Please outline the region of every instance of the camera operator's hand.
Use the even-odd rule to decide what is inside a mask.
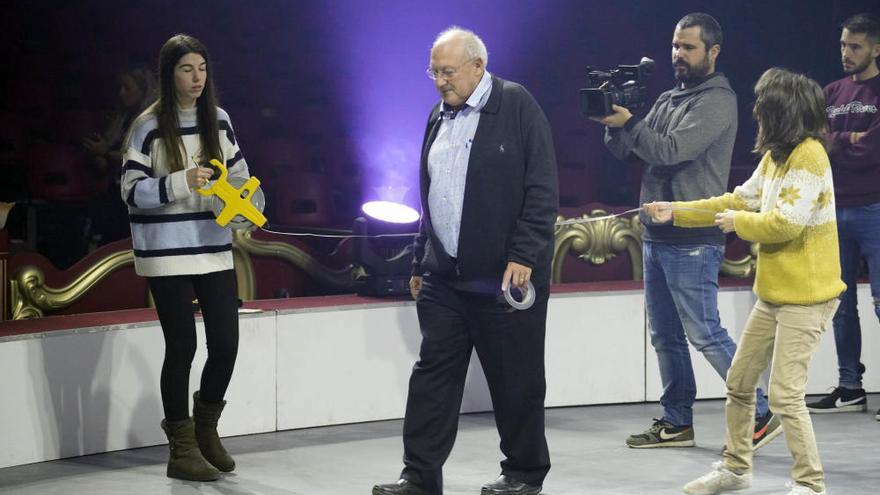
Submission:
[[[589,117],[593,120],[611,128],[622,128],[625,124],[632,116],[631,112],[626,108],[616,105],[612,105],[613,113],[607,116],[601,117]]]

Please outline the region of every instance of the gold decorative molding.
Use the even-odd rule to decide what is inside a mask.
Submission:
[[[758,243],[750,243],[750,253],[737,260],[724,259],[721,266],[720,271],[723,275],[738,278],[749,278],[754,275],[756,267]]]
[[[634,280],[641,280],[643,276],[641,239],[641,228],[638,218],[613,217],[589,222],[558,226],[555,232],[554,252],[552,270],[552,283],[560,283],[563,263],[570,250],[575,252],[579,258],[597,265],[602,264],[624,251],[629,254]],[[598,209],[582,215],[581,219],[588,219],[609,216],[606,211]],[[561,216],[557,220],[564,220]]]
[[[35,266],[24,266],[9,282],[9,306],[12,319],[39,318],[50,312],[61,310],[71,305],[102,280],[115,271],[134,262],[133,251],[127,250],[111,254],[100,260],[69,284],[58,289],[46,286],[44,272]],[[256,276],[251,256],[267,256],[292,263],[322,284],[338,290],[352,289],[356,278],[364,275],[363,268],[350,265],[342,270],[334,270],[324,266],[302,250],[286,243],[261,241],[252,239],[250,232],[241,230],[233,232],[233,256],[239,297],[244,300],[251,300],[255,298],[257,290]],[[155,307],[148,290],[147,299],[148,307]]]
[[[253,239],[250,231],[238,230],[234,232],[234,242],[243,252],[249,255],[270,257],[280,259],[295,265],[323,285],[339,290],[353,289],[355,279],[363,275],[363,268],[352,265],[337,270],[331,269],[321,264],[306,252],[292,245],[283,242],[263,241]]]
[[[41,312],[31,305],[26,305],[19,292],[17,283],[14,279],[9,281],[10,305],[10,314],[13,320],[18,319],[38,318],[42,316],[42,312]]]
[[[10,315],[8,306],[9,302],[9,295],[10,285],[7,280],[7,260],[2,256],[6,253],[0,253],[0,321],[6,320]]]
[[[15,206],[17,202],[6,202],[0,201],[0,229],[4,229],[10,212]]]
[[[233,264],[236,276],[238,297],[244,301],[256,299],[256,276],[252,261],[250,256],[237,242],[233,242]]]
[[[111,254],[100,260],[69,284],[60,288],[50,288],[45,285],[45,275],[39,268],[32,266],[26,266],[19,270],[12,282],[11,292],[12,306],[12,319],[38,318],[43,316],[45,312],[59,310],[71,305],[101,280],[118,269],[132,263],[134,258],[131,249]]]
[[[591,222],[558,226],[555,231],[555,238],[552,271],[552,283],[560,283],[563,263],[570,250],[576,253],[580,259],[597,265],[602,264],[624,250],[629,254],[632,268],[633,280],[643,280],[642,249],[642,226],[637,215],[630,218],[616,217]],[[748,278],[754,275],[757,253],[757,243],[750,244],[750,254],[736,260],[724,259],[719,272],[724,275],[739,278]],[[578,218],[587,219],[608,216],[606,211],[597,209]],[[567,220],[560,216],[557,221]]]

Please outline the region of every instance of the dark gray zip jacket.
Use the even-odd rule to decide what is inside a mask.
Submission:
[[[640,202],[696,200],[720,195],[726,192],[729,175],[731,158],[737,130],[737,98],[724,74],[714,73],[696,86],[685,89],[677,87],[660,95],[643,121],[634,117],[621,129],[606,129],[605,143],[614,156],[622,160],[632,155],[644,161],[646,168],[641,185]],[[725,244],[725,235],[718,228],[682,228],[669,225],[652,225],[649,218],[642,214],[641,221],[646,226],[644,240],[677,244]]]

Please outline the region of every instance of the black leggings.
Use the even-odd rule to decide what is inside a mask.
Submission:
[[[208,357],[201,376],[200,398],[207,402],[222,402],[232,374],[237,354],[239,335],[237,308],[238,304],[235,274],[233,269],[200,275],[185,275],[147,278],[155,302],[165,341],[165,354],[160,383],[164,411],[167,421],[177,421],[189,417],[189,379],[191,366],[197,347],[196,328],[192,305],[193,292],[198,299],[202,312],[207,343]]]

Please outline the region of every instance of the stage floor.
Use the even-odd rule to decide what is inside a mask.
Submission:
[[[237,471],[213,483],[181,482],[164,477],[167,447],[161,446],[102,454],[8,468],[0,470],[0,491],[6,495],[31,494],[127,494],[171,494],[366,495],[374,483],[395,481],[401,467],[401,421],[385,421],[235,437],[224,440],[237,461]],[[723,401],[699,401],[695,407],[696,449],[629,450],[623,442],[627,435],[645,429],[660,409],[657,403],[550,409],[547,413],[547,433],[553,465],[544,486],[546,495],[625,494],[680,494],[682,484],[708,471],[718,458],[723,442]],[[869,412],[813,416],[830,495],[874,494],[880,492],[880,423],[874,419],[880,395],[869,396]],[[499,470],[498,439],[491,414],[462,415],[458,440],[445,469],[446,495],[479,494],[481,484],[496,477]],[[757,453],[754,488],[740,493],[759,494],[785,494],[791,461],[782,436]]]

